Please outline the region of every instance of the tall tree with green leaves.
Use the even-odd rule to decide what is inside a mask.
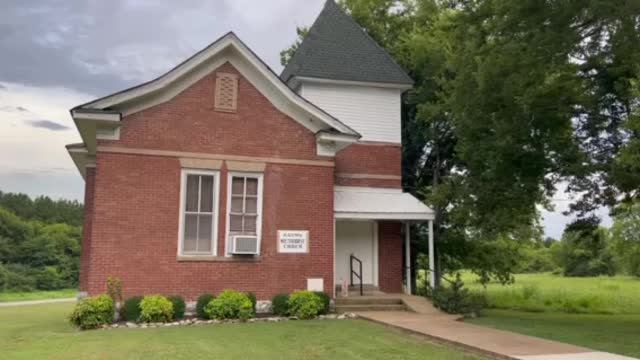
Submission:
[[[636,277],[640,277],[640,200],[635,202],[622,204],[617,210],[614,219],[614,223],[611,229],[611,235],[614,249],[618,257],[625,272]]]
[[[405,96],[403,115],[403,186],[421,197],[436,210],[436,236],[439,262],[446,271],[469,267],[486,279],[491,275],[510,282],[514,254],[504,242],[526,241],[540,238],[539,205],[549,208],[558,184],[569,182],[569,191],[579,196],[571,210],[588,219],[600,205],[614,205],[622,199],[637,197],[640,177],[636,163],[638,128],[635,124],[639,97],[633,90],[638,80],[640,15],[639,2],[599,0],[582,1],[492,0],[465,1],[459,0],[342,0],[341,6],[410,73],[415,81],[414,89]]]
[[[281,65],[285,66],[289,62],[304,39],[308,33],[309,29],[308,27],[301,27],[297,26],[296,29],[297,37],[293,44],[289,48],[285,49],[280,52],[280,59]]]

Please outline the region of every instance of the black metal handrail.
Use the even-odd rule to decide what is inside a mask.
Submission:
[[[350,285],[353,286],[353,278],[354,274],[359,280],[360,284],[360,296],[363,296],[363,289],[362,268],[362,261],[356,257],[352,254],[350,256]],[[359,271],[358,273],[354,272],[353,267],[353,260],[356,260],[359,264]]]

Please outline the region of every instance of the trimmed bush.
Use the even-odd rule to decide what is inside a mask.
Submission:
[[[144,297],[141,296],[136,296],[129,298],[125,301],[121,310],[121,313],[124,320],[136,322],[140,320],[141,309],[140,308],[140,303]]]
[[[172,296],[168,298],[171,303],[172,303],[173,307],[173,318],[176,319],[180,319],[184,317],[186,306],[185,302],[183,298],[179,296]]]
[[[329,313],[330,311],[330,305],[331,299],[329,295],[324,292],[320,291],[315,291],[317,292],[314,292],[321,300],[323,304],[323,308],[319,314],[321,315],[325,315]]]
[[[322,299],[315,293],[310,291],[296,291],[289,298],[289,309],[290,315],[294,316],[300,319],[311,319],[317,316],[323,310],[324,306]]]
[[[224,290],[218,297],[205,306],[204,310],[207,314],[209,318],[222,319],[235,319],[246,320],[254,316],[253,305],[248,295],[244,293],[233,290]]]
[[[84,299],[77,303],[73,311],[69,317],[69,321],[82,329],[92,329],[97,328],[103,325],[107,325],[112,323],[114,317],[115,309],[114,303],[111,297],[105,294]]]
[[[149,296],[145,296],[140,303],[141,314],[140,315],[140,320],[144,322],[164,322],[172,320],[173,314],[173,304],[166,297],[159,295],[151,295]]]
[[[248,292],[246,293],[252,303],[254,315],[256,313],[257,299],[256,295],[252,292]]]
[[[464,288],[464,284],[459,273],[456,276],[456,280],[447,286],[439,286],[435,288],[432,294],[432,299],[434,306],[447,313],[454,314],[459,314],[466,315],[479,313],[486,304],[486,300],[483,295],[475,293],[470,293],[468,289]],[[531,289],[527,292],[531,292],[530,296],[533,296],[534,289]]]
[[[204,310],[205,306],[207,306],[211,301],[215,299],[214,295],[208,294],[202,294],[198,299],[196,305],[196,316],[201,319],[209,319],[208,315]]]
[[[274,315],[281,316],[288,316],[289,310],[289,294],[278,294],[273,297],[271,301],[272,311]]]

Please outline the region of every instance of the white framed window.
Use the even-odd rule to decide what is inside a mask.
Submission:
[[[179,234],[178,254],[186,256],[191,255],[217,255],[217,246],[219,199],[219,172],[208,170],[182,169],[181,178]]]
[[[257,246],[256,255],[260,253],[262,221],[263,181],[263,173],[229,172],[227,184],[227,209],[226,234],[227,240],[225,250],[227,256],[233,255],[233,238],[238,236],[249,237],[255,237]]]

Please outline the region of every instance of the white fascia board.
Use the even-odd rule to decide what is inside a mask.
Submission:
[[[69,154],[80,173],[83,179],[85,178],[86,174],[86,167],[95,167],[95,157],[91,156],[86,148],[66,148]]]
[[[410,89],[414,86],[407,84],[384,83],[382,82],[366,82],[358,81],[340,80],[321,78],[298,76],[294,76],[295,79],[299,81],[300,84],[307,83],[319,83],[323,84],[344,85],[371,87],[388,88],[404,90],[405,91]]]
[[[432,213],[378,213],[356,212],[334,212],[334,217],[337,219],[354,219],[363,220],[367,219],[374,220],[404,220],[408,221],[433,220],[436,216]]]
[[[400,188],[391,188],[369,187],[347,186],[334,186],[334,191],[355,192],[366,192],[389,193],[403,193],[403,190]]]
[[[359,137],[351,135],[340,133],[331,133],[324,131],[320,131],[316,133],[317,154],[323,156],[335,156],[337,152],[338,152],[350,145],[357,142]]]
[[[321,131],[316,134],[316,139],[319,141],[330,141],[339,142],[354,143],[358,141],[358,137],[356,136],[339,133],[332,133]]]
[[[79,112],[74,110],[72,112],[72,116],[78,130],[89,154],[93,155],[96,153],[97,143],[97,139],[105,136],[98,136],[98,129],[112,131],[114,135],[105,137],[112,140],[119,138],[119,128],[121,124],[120,119],[121,115],[116,113],[101,113]]]
[[[97,112],[93,111],[87,112],[80,109],[76,109],[71,111],[72,117],[75,119],[81,119],[86,120],[99,121],[107,123],[118,122],[121,120],[121,113],[105,112]]]
[[[103,109],[120,105],[131,102],[135,99],[145,97],[171,86],[174,82],[183,77],[227,48],[232,49],[244,60],[251,64],[253,69],[270,82],[273,87],[286,98],[288,102],[303,112],[306,122],[313,121],[324,124],[323,128],[333,128],[346,134],[360,137],[360,134],[297,94],[279,79],[277,75],[232,33],[228,33],[210,46],[178,66],[156,79],[136,87],[97,100],[83,105],[79,108],[96,109]],[[312,131],[317,131],[317,126]]]

